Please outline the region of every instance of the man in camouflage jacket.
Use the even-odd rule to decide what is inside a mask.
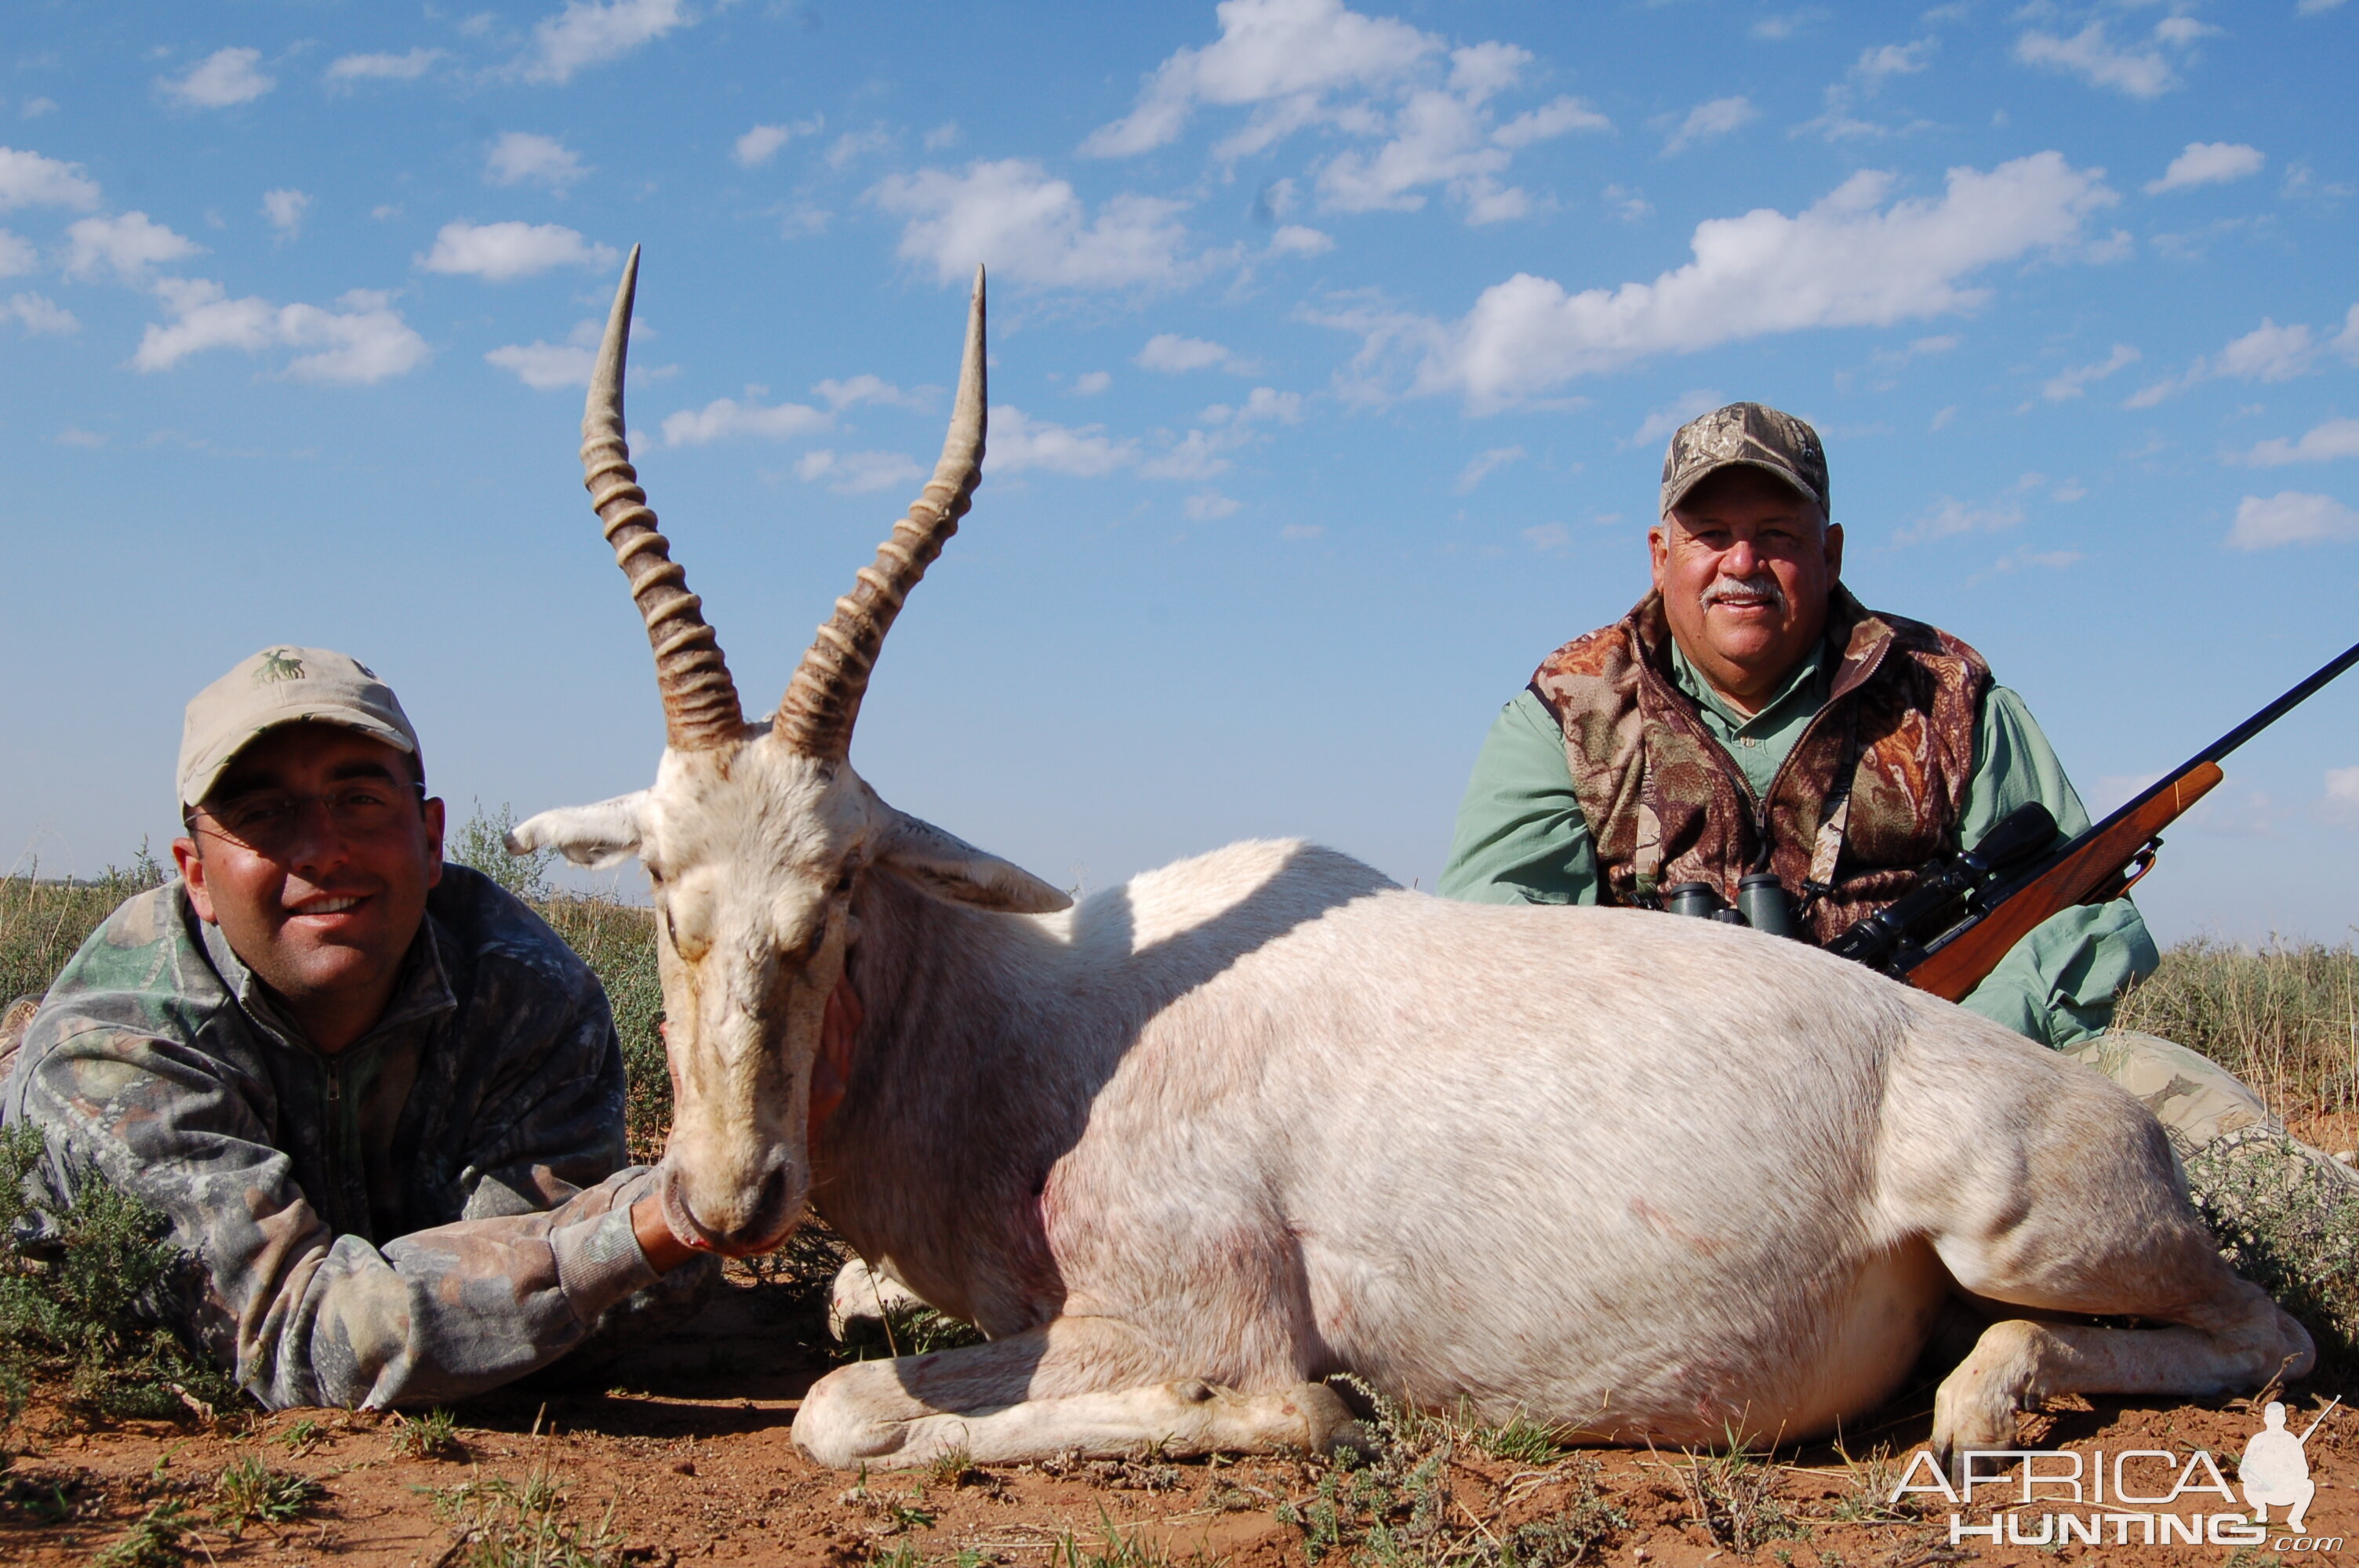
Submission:
[[[623,1059],[606,1000],[592,972],[527,908],[479,872],[441,863],[442,803],[426,797],[417,738],[393,693],[364,666],[326,650],[277,647],[246,659],[190,704],[179,773],[186,836],[173,845],[180,879],[125,902],[70,961],[23,1030],[0,1109],[44,1133],[40,1206],[60,1211],[95,1173],[159,1209],[193,1266],[177,1316],[264,1405],[388,1406],[454,1400],[523,1376],[628,1323],[636,1333],[684,1317],[712,1281],[712,1262],[672,1238],[653,1195],[662,1169],[625,1168]]]
[[[2015,808],[2036,800],[2050,810],[2063,839],[2090,826],[2082,805],[2030,713],[1969,645],[1934,627],[1864,608],[1841,586],[1842,527],[1830,520],[1827,465],[1817,434],[1806,422],[1758,404],[1738,403],[1700,416],[1674,434],[1666,457],[1658,524],[1649,533],[1654,589],[1622,621],[1560,647],[1495,721],[1465,795],[1440,892],[1479,902],[1656,905],[1673,885],[1703,881],[1733,905],[1745,874],[1773,871],[1797,906],[1800,935],[1821,943],[1905,893],[1926,860],[1975,841]],[[2122,899],[2063,912],[2028,934],[1962,1004],[2105,1072],[2150,1106],[2186,1153],[2229,1136],[2273,1130],[2260,1098],[2212,1062],[2171,1042],[2109,1027],[2117,993],[2158,961],[2136,907]]]

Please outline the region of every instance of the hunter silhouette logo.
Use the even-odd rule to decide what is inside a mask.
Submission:
[[[2304,1529],[2306,1510],[2316,1494],[2317,1485],[2310,1478],[2306,1443],[2325,1418],[2325,1411],[2297,1438],[2286,1429],[2286,1406],[2273,1400],[2265,1408],[2265,1429],[2249,1439],[2240,1462],[2239,1472],[2244,1495],[2256,1522],[2266,1522],[2270,1506],[2287,1507],[2286,1528],[2299,1534]]]
[[[302,678],[305,673],[301,661],[292,655],[289,649],[275,648],[263,652],[262,661],[254,673],[253,681],[257,686],[283,680]]]

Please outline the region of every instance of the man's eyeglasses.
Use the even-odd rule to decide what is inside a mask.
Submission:
[[[343,784],[318,795],[274,790],[255,791],[201,809],[222,834],[266,855],[291,848],[299,834],[305,807],[315,801],[321,806],[337,831],[350,838],[369,838],[386,833],[418,808],[425,797],[425,784],[366,780]]]

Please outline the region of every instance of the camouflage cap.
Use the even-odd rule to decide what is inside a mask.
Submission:
[[[1831,514],[1827,466],[1820,438],[1807,422],[1761,404],[1747,402],[1728,405],[1689,422],[1672,435],[1663,468],[1660,512],[1667,515],[1701,481],[1728,466],[1747,466],[1769,472],[1817,502],[1822,513]]]
[[[177,770],[179,801],[184,808],[201,803],[238,752],[267,730],[289,723],[320,722],[346,727],[415,757],[422,757],[416,734],[393,691],[368,668],[343,654],[312,648],[275,646],[255,653],[202,690],[188,704]]]

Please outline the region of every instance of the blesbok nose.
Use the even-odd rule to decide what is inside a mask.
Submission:
[[[744,1255],[769,1250],[789,1232],[805,1195],[789,1161],[781,1153],[773,1157],[756,1182],[729,1181],[706,1185],[685,1181],[678,1172],[670,1178],[671,1195],[678,1210],[712,1249],[730,1255]]]

